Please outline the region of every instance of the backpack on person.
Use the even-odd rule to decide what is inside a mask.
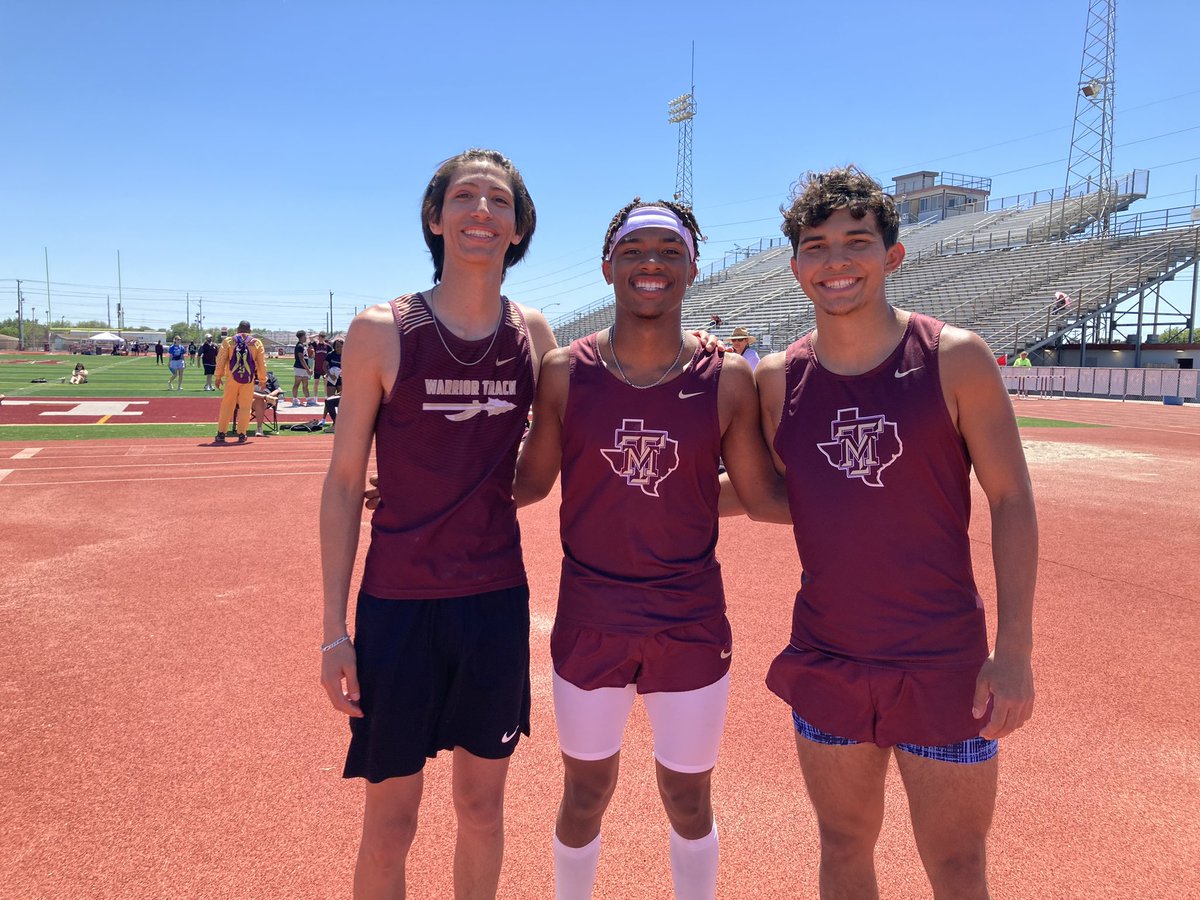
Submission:
[[[250,340],[247,336],[239,333],[234,339],[230,363],[230,377],[240,384],[247,384],[254,380],[256,375],[256,365],[251,351]]]

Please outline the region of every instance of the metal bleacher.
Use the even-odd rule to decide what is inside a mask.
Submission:
[[[1200,231],[1188,208],[1118,216],[1144,195],[1145,172],[1136,172],[1117,181],[1117,191],[1100,200],[1096,194],[1047,199],[988,210],[978,210],[902,228],[900,238],[906,249],[905,264],[888,279],[888,298],[898,307],[922,312],[980,333],[996,350],[1034,349],[1056,339],[1079,323],[1168,278],[1200,257]],[[687,291],[682,318],[687,328],[711,328],[719,333],[740,325],[759,337],[765,351],[779,350],[814,326],[813,308],[789,269],[790,245],[775,238],[753,254],[710,272]],[[554,323],[560,345],[612,323],[612,300],[607,298]],[[1108,229],[1099,236],[1090,235],[1098,214],[1107,210]],[[1056,290],[1072,297],[1067,309],[1052,308]],[[723,326],[712,328],[712,316],[719,316]]]

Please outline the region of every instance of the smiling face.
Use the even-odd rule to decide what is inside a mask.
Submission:
[[[429,222],[430,232],[443,238],[446,263],[502,265],[507,249],[522,242],[522,234],[517,230],[512,187],[507,175],[497,167],[485,164],[475,164],[459,168],[449,182],[439,217]]]
[[[857,219],[848,209],[837,209],[818,225],[803,227],[799,233],[796,252],[791,261],[792,272],[820,315],[843,316],[878,303],[886,305],[885,279],[887,275],[899,267],[904,257],[904,248],[899,242],[887,248],[873,211]]]
[[[610,258],[603,263],[602,270],[607,283],[612,284],[618,305],[640,318],[655,318],[672,309],[681,307],[684,293],[696,276],[697,270],[685,242],[679,234],[667,228],[648,227],[629,232],[612,249]]]

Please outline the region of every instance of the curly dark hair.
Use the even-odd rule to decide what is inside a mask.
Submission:
[[[700,242],[707,239],[700,231],[698,223],[690,206],[672,201],[660,200],[653,202],[642,202],[640,197],[635,197],[632,202],[621,209],[612,219],[605,236],[601,259],[607,260],[611,241],[625,222],[630,212],[637,208],[648,207],[659,207],[668,209],[678,216],[682,223],[691,233],[695,250],[695,260],[698,260],[700,254],[699,249]]]
[[[471,148],[441,163],[425,189],[421,208],[422,230],[435,266],[434,283],[442,279],[445,249],[444,238],[431,232],[430,224],[439,221],[447,187],[459,168],[473,163],[497,166],[508,176],[512,190],[516,229],[522,236],[521,242],[508,246],[505,255],[504,266],[506,270],[521,260],[527,251],[536,227],[536,209],[520,172],[510,160],[498,151],[489,149]]]
[[[783,216],[782,231],[790,240],[794,254],[798,248],[802,228],[818,226],[824,222],[838,209],[847,209],[855,219],[863,219],[867,213],[874,213],[885,247],[890,248],[898,242],[900,225],[899,215],[893,198],[884,191],[880,183],[852,164],[818,173],[809,172],[792,186],[790,206],[779,206]]]

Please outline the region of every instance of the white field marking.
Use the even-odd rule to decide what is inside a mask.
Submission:
[[[2,480],[15,470],[9,469],[0,469],[0,481],[4,481]]]
[[[59,417],[63,416],[93,418],[108,416],[143,416],[143,410],[129,411],[128,406],[148,406],[150,401],[106,401],[52,400],[17,400],[6,401],[6,405],[23,406],[45,405],[54,406],[69,406],[71,409],[43,411],[38,413],[38,417]]]
[[[136,478],[100,479],[69,481],[58,480],[49,482],[30,482],[2,485],[6,488],[45,486],[56,487],[93,484],[145,483],[190,480],[208,480],[242,478],[255,478],[259,479],[275,477],[322,476],[328,474],[323,470],[308,472],[253,473],[224,475],[205,474],[192,476],[171,476],[159,478],[150,477]]]
[[[22,471],[64,471],[102,469],[140,469],[151,468],[155,469],[178,468],[193,468],[203,466],[227,466],[236,462],[232,459],[207,462],[183,462],[161,463],[152,461],[135,463],[106,464],[58,465],[30,466],[22,468]],[[267,465],[292,464],[298,460],[247,459],[235,461],[239,464],[248,463],[255,463]],[[299,460],[308,463],[323,461],[318,459]]]
[[[31,448],[26,448],[13,454],[12,459],[27,459],[31,458],[41,451],[44,448],[36,447]]]
[[[530,622],[531,626],[531,630],[541,634],[549,634],[552,630],[554,622],[554,616],[536,613],[531,613],[531,617]]]

